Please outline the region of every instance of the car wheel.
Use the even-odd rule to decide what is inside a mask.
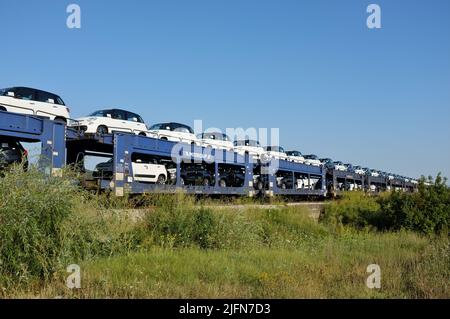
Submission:
[[[5,107],[1,106],[0,107],[0,111],[7,111]]]
[[[222,178],[219,182],[219,186],[223,188],[227,187],[226,181],[223,179]]]
[[[162,137],[159,139],[166,141],[169,139],[166,137]]]
[[[55,117],[54,121],[60,123],[67,124],[67,120],[65,118],[59,117]]]
[[[206,177],[203,181],[202,185],[206,187],[210,186],[210,183],[208,179]]]
[[[159,175],[156,183],[160,185],[162,185],[166,183],[166,178],[165,176],[161,174],[162,175]]]
[[[100,125],[97,129],[97,133],[101,135],[109,134],[108,133],[108,128],[106,126]]]
[[[137,135],[142,136],[147,136],[145,132],[141,132]]]

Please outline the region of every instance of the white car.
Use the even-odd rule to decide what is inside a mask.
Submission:
[[[119,109],[106,109],[104,110],[100,110],[93,113],[86,117],[78,118],[71,122],[69,126],[77,129],[84,133],[91,134],[99,134],[103,135],[117,131],[133,133],[137,135],[148,136],[152,136],[148,131],[147,127],[142,118],[138,115],[134,113]]]
[[[277,146],[267,146],[266,148],[265,146],[266,155],[270,158],[285,160],[288,160],[289,158],[289,157],[286,153],[283,147]]]
[[[133,177],[134,181],[147,183],[151,183],[164,184],[168,181],[168,175],[170,176],[165,166],[160,164],[154,163],[146,163],[139,159],[132,162],[132,167]],[[113,178],[113,161],[112,157],[109,161],[97,164],[92,175],[97,178]]]
[[[132,162],[133,177],[135,181],[147,183],[166,184],[168,177],[168,171],[164,165],[148,163],[144,163],[138,159],[136,162]]]
[[[246,139],[248,140],[238,140],[234,142],[234,150],[238,153],[242,155],[246,155],[244,154],[247,153],[252,156],[256,159],[259,159],[265,155],[266,155],[266,151],[264,149],[260,144],[258,141],[252,140]]]
[[[206,132],[201,134],[200,134],[196,137],[198,138],[200,143],[204,146],[209,147],[226,150],[227,151],[233,151],[234,147],[233,143],[227,135],[222,133],[216,132],[212,132],[208,133]]]
[[[333,169],[333,160],[330,158],[322,158],[320,159],[319,159],[322,165],[329,169]]]
[[[305,164],[310,165],[317,166],[321,166],[322,164],[318,157],[316,155],[310,154],[312,155],[306,155],[304,156],[305,162]]]
[[[70,117],[70,109],[66,107],[64,102],[58,95],[40,90],[26,87],[14,87],[10,88],[0,89],[0,111],[5,111],[23,114],[35,115],[57,121],[67,123],[67,121]]]
[[[156,135],[159,139],[190,144],[195,144],[200,145],[200,144],[192,128],[186,125],[178,123],[168,122],[170,123],[159,123],[154,125],[150,127],[150,132]]]
[[[340,171],[347,171],[347,167],[345,166],[343,162],[339,161],[335,161],[334,163],[333,161],[333,166],[335,170]]]
[[[287,155],[289,160],[293,162],[302,163],[306,162],[301,152],[299,151],[287,151],[286,154]]]
[[[368,171],[369,175],[373,177],[379,177],[380,175],[380,173],[378,171],[371,169],[369,170]]]
[[[353,169],[354,172],[359,175],[365,175],[366,173],[366,171],[360,166],[354,166]]]

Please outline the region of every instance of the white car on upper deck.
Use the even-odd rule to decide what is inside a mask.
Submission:
[[[296,150],[292,151],[287,151],[286,154],[288,156],[288,160],[292,161],[293,162],[301,163],[305,163],[305,159],[300,151],[295,151]]]
[[[247,140],[238,140],[234,142],[234,150],[238,153],[242,155],[246,155],[244,154],[247,153],[257,159],[260,159],[264,154],[265,156],[266,152],[259,142],[255,140],[245,139]]]
[[[312,154],[310,155],[306,155],[304,156],[305,162],[305,164],[310,165],[317,166],[321,166],[322,164],[317,155]]]
[[[70,110],[59,96],[55,94],[40,90],[26,87],[12,87],[10,88],[0,89],[0,111],[4,111],[23,114],[34,115],[66,123],[70,116]]]
[[[166,123],[159,123],[154,125],[150,127],[150,132],[156,134],[159,139],[190,144],[200,145],[199,141],[195,135],[193,130],[190,126],[178,123],[172,122],[168,122]]]
[[[234,144],[226,134],[218,132],[206,132],[199,134],[197,137],[202,146],[215,148],[224,150],[229,151],[234,151]]]
[[[264,148],[266,152],[266,155],[270,158],[282,160],[289,160],[289,156],[286,153],[283,147],[277,146],[268,146]]]
[[[138,114],[120,109],[106,109],[93,112],[93,113],[86,117],[78,118],[71,122],[69,126],[87,134],[108,134],[117,131],[133,133],[137,135],[148,136],[152,136],[152,134],[148,132],[148,129],[143,119]]]

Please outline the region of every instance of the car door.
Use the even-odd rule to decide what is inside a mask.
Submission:
[[[14,97],[12,97],[11,103],[7,105],[9,111],[14,112],[25,114],[35,115],[37,110],[35,99],[35,90],[27,88],[15,88],[11,91],[14,93]]]
[[[111,110],[111,129],[113,130],[129,132],[133,132],[132,128],[130,128],[130,126],[126,120],[126,112],[125,112],[121,110]]]
[[[36,108],[36,112],[35,114],[40,116],[47,117],[51,119],[54,119],[57,115],[58,117],[58,106],[56,103],[56,98],[53,94],[37,90],[36,89],[34,104]]]

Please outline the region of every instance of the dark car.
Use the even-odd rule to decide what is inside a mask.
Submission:
[[[292,174],[287,174],[283,176],[279,176],[277,179],[277,186],[282,189],[292,189],[295,187],[293,186],[297,184],[297,179],[292,176]]]
[[[186,185],[205,186],[215,186],[215,176],[214,169],[208,165],[202,164],[196,164],[194,165],[187,165],[182,167],[181,174],[182,184]],[[234,167],[225,165],[219,168],[218,183],[220,187],[243,187],[245,180],[245,167]]]
[[[13,139],[5,138],[0,138],[0,170],[4,170],[7,167],[15,163],[23,163],[24,170],[28,168],[28,153],[19,142]]]
[[[201,164],[196,164],[194,165],[187,165],[182,167],[180,175],[181,179],[183,185],[193,185],[210,186],[215,184],[214,175],[212,169],[208,168],[207,165]]]
[[[228,165],[230,166],[225,166],[219,167],[219,182],[218,182],[220,187],[241,187],[244,185],[245,181],[245,167],[236,166]]]

